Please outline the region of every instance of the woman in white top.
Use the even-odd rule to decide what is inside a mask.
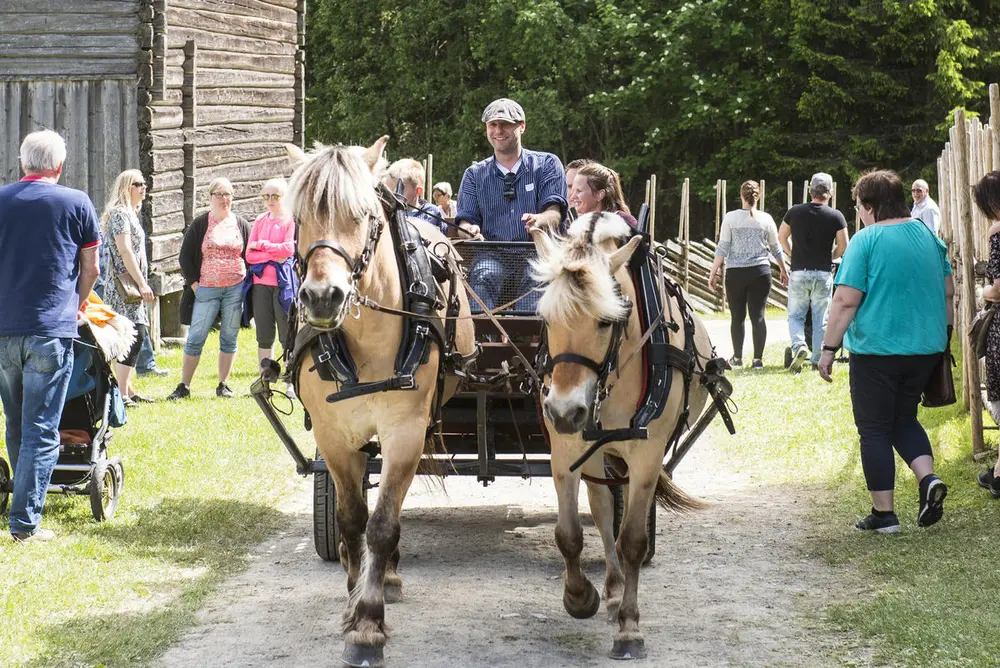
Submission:
[[[435,204],[441,208],[446,219],[455,219],[457,212],[457,204],[456,200],[452,199],[452,185],[448,182],[439,182],[432,187],[432,199]]]

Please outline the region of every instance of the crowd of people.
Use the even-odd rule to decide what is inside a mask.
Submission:
[[[811,201],[790,208],[779,227],[759,206],[760,184],[748,179],[740,188],[741,208],[725,213],[709,282],[714,290],[723,276],[731,316],[732,366],[742,365],[746,318],[751,319],[752,369],[762,369],[767,332],[765,310],[772,283],[772,258],[788,291],[788,322],[794,373],[809,359],[824,380],[832,379],[834,353],[844,347],[850,351],[850,390],[872,510],[856,527],[886,533],[900,530],[893,508],[894,448],[915,474],[920,492],[919,524],[926,527],[940,520],[948,487],[935,475],[930,443],[916,416],[922,390],[951,337],[953,284],[945,246],[936,236],[940,214],[923,180],[912,183],[913,209],[907,207],[901,179],[891,171],[872,171],[859,179],[852,193],[863,227],[848,243],[846,218],[829,204],[833,184],[830,175],[817,172],[810,181]],[[15,479],[9,526],[15,541],[50,540],[54,534],[40,526],[45,493],[59,452],[59,420],[72,365],[78,318],[94,285],[109,307],[135,323],[138,336],[127,355],[115,365],[116,385],[128,407],[154,401],[137,390],[134,372],[163,374],[152,355],[146,304],[152,300],[145,232],[138,216],[147,188],[142,172],[128,169],[117,176],[100,218],[87,194],[57,184],[67,155],[64,140],[46,129],[27,135],[20,149],[23,180],[0,188],[0,311],[0,390],[6,421],[6,444]],[[218,398],[235,396],[228,382],[234,364],[239,326],[254,323],[259,359],[274,357],[275,335],[284,346],[289,331],[288,312],[296,292],[294,220],[284,207],[287,185],[283,177],[266,181],[260,194],[263,211],[252,223],[232,210],[234,186],[221,177],[208,184],[209,209],[188,223],[178,257],[184,285],[179,318],[188,326],[179,382],[167,400],[188,398],[205,342],[219,323]],[[466,169],[455,201],[450,182],[434,183],[430,202],[424,198],[425,174],[420,162],[406,157],[389,165],[384,183],[404,198],[410,215],[459,238],[526,243],[530,228],[558,230],[577,215],[609,211],[636,227],[616,171],[587,158],[563,163],[554,154],[523,148],[526,117],[519,103],[503,97],[487,105],[481,119],[494,154]],[[514,277],[499,250],[480,253],[472,263],[468,279],[487,309],[497,308],[503,282],[517,283],[524,294],[517,308],[534,310],[532,280],[525,267]],[[1000,321],[989,332],[993,355],[987,355],[987,388],[990,413],[1000,418]],[[989,219],[1000,222],[1000,172],[993,172],[976,185],[975,202]],[[1000,303],[1000,224],[990,228],[990,284],[982,296]],[[979,476],[979,483],[1000,499],[1000,464]],[[812,340],[806,340],[806,316],[812,320]]]

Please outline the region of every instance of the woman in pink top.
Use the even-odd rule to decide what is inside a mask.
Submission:
[[[287,313],[279,300],[279,284],[276,266],[284,263],[293,256],[295,249],[295,226],[292,216],[284,210],[284,197],[287,190],[287,183],[282,177],[268,180],[263,186],[262,195],[267,210],[254,221],[247,248],[246,258],[249,265],[265,265],[259,274],[254,270],[252,293],[253,316],[255,324],[259,359],[272,358],[276,326],[279,339],[284,347],[288,326]]]

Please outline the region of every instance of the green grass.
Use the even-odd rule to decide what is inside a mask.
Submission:
[[[128,425],[115,431],[109,450],[122,458],[125,469],[125,488],[114,519],[98,525],[92,518],[88,497],[48,496],[42,525],[55,530],[59,538],[53,543],[18,545],[6,539],[7,517],[0,518],[0,574],[0,664],[7,666],[131,666],[147,664],[194,622],[194,615],[208,594],[225,578],[244,566],[249,548],[277,529],[282,519],[280,505],[295,483],[294,466],[247,392],[256,371],[256,346],[251,332],[242,331],[236,367],[229,383],[239,397],[229,400],[215,398],[218,335],[211,335],[193,384],[193,399],[176,404],[163,402],[130,410]],[[159,364],[173,373],[165,378],[139,377],[135,386],[144,395],[164,398],[178,382],[181,350],[172,348],[159,356]],[[287,421],[300,443],[306,443],[300,412]]]
[[[975,475],[989,465],[972,462],[969,420],[958,405],[941,409],[920,409],[920,419],[928,432],[935,453],[937,472],[949,486],[945,517],[938,525],[926,530],[916,528],[917,492],[913,475],[897,457],[896,509],[903,531],[897,536],[862,535],[852,527],[855,519],[866,514],[871,505],[861,470],[858,439],[851,412],[847,364],[836,364],[833,384],[824,383],[815,372],[794,376],[779,367],[755,373],[743,369],[732,372],[738,408],[737,435],[730,438],[718,422],[712,427],[731,464],[761,481],[817,490],[811,542],[800,547],[806,552],[858,572],[869,587],[865,594],[830,604],[825,611],[828,620],[839,627],[859,634],[871,642],[876,663],[909,666],[996,667],[1000,661],[1000,608],[991,604],[1000,585],[1000,572],[996,565],[996,528],[1000,523],[1000,504],[976,486]],[[769,347],[764,359],[781,360],[782,346]]]

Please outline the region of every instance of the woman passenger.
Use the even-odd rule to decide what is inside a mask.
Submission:
[[[631,214],[623,196],[621,183],[617,172],[598,163],[589,162],[577,168],[573,181],[572,193],[569,202],[575,209],[579,215],[594,212],[604,211],[618,214],[634,228],[638,223]]]
[[[203,346],[217,317],[221,313],[220,347],[216,396],[229,398],[235,395],[226,383],[233,367],[242,312],[243,282],[247,272],[244,257],[251,230],[249,224],[232,211],[233,186],[226,178],[216,178],[209,186],[210,210],[194,219],[185,233],[179,257],[180,266],[185,282],[185,294],[182,298],[181,321],[189,320],[190,326],[184,349],[181,381],[167,399],[174,400],[190,396],[190,386],[199,362]]]

